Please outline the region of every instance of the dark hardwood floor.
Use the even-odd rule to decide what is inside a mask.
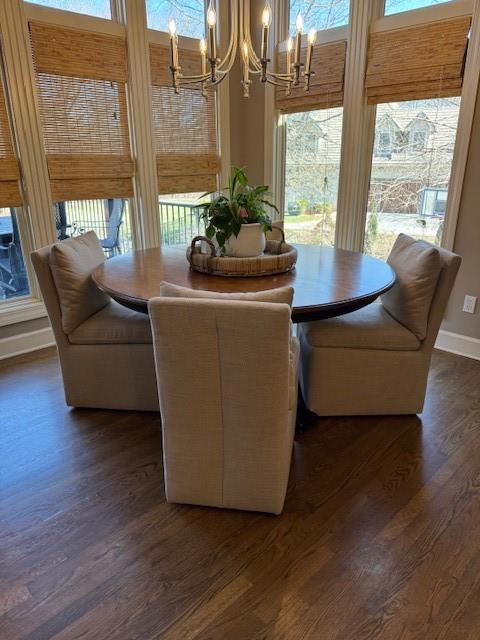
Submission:
[[[435,352],[425,412],[420,417],[383,417],[323,419],[306,433],[297,436],[285,511],[280,517],[165,504],[163,489],[159,417],[153,414],[71,410],[65,406],[56,357],[51,349],[0,364],[0,640],[80,639],[85,640],[217,639],[274,640],[480,640],[480,362]]]

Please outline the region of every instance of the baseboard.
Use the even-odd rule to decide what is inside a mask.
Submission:
[[[443,330],[440,330],[436,341],[435,348],[463,356],[478,360],[480,360],[480,339],[470,337]]]
[[[0,339],[0,360],[45,348],[55,344],[53,333],[51,327],[45,328],[13,336]]]

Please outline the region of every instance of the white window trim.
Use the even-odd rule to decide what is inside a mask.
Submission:
[[[365,20],[369,25],[369,33],[418,25],[435,20],[443,20],[473,14],[470,43],[466,63],[455,147],[450,178],[442,246],[453,249],[467,160],[480,74],[480,0],[452,0],[441,4],[383,16],[383,0],[362,3],[351,0],[351,15],[348,27],[340,27],[319,32],[319,42],[331,42],[344,39],[348,28],[347,66],[345,76],[344,106],[340,176],[337,209],[336,236],[336,246],[350,250],[363,251],[363,246],[373,148],[375,118],[376,108],[366,104],[363,86],[364,70],[357,68],[365,63],[366,44],[365,35]],[[268,109],[273,109],[266,100],[265,117],[266,121],[265,158],[265,177],[270,181],[283,218],[285,163],[285,133],[284,118],[275,113],[273,119],[268,117]],[[277,0],[283,7],[284,30],[288,30],[288,0]],[[356,20],[356,34],[359,28],[363,30],[363,37],[353,38],[352,21]],[[357,80],[356,91],[350,86]]]
[[[220,157],[220,163],[219,188],[227,185],[231,169],[230,119],[230,79],[228,76],[217,89],[217,133],[218,149]],[[226,50],[228,46],[229,32],[229,13],[227,3],[217,0],[216,3],[217,14],[219,17],[217,24],[217,33],[221,49]],[[198,41],[195,40],[195,46],[198,47]]]
[[[285,181],[285,132],[284,119],[275,107],[275,87],[271,85],[265,85],[264,117],[264,180],[269,186],[273,196],[273,201],[280,213],[273,216],[274,219],[283,220]],[[275,43],[283,42],[287,39],[288,31],[288,1],[275,0],[272,4],[273,16],[273,23],[270,32],[269,49],[273,51],[272,58],[276,57]]]
[[[15,142],[22,160],[22,181],[25,202],[24,207],[28,208],[28,224],[21,223],[22,245],[29,281],[31,296],[7,301],[0,303],[0,324],[5,325],[31,318],[32,313],[36,318],[43,308],[39,288],[27,256],[34,248],[46,245],[54,241],[56,237],[48,172],[43,142],[43,135],[38,106],[38,100],[30,47],[30,41],[24,3],[20,0],[6,0],[0,3],[0,21],[2,25],[2,38],[5,72],[8,88],[8,98],[12,107],[13,123],[15,131]]]
[[[349,34],[346,58],[344,88],[342,139],[335,233],[335,245],[340,248],[361,251],[363,246],[365,223],[373,148],[373,135],[375,119],[375,107],[367,105],[364,86],[367,61],[369,31],[372,21],[383,13],[383,0],[373,0],[365,3],[350,2]]]
[[[32,296],[26,296],[10,300],[5,306],[7,308],[0,310],[0,327],[27,321],[44,317],[47,315],[44,303],[40,300]]]
[[[148,248],[161,246],[161,235],[158,196],[158,187],[154,141],[154,133],[152,111],[152,96],[148,32],[146,24],[146,10],[145,3],[134,0],[117,0],[112,6],[112,14],[124,23],[126,31],[128,64],[129,74],[127,91],[129,106],[131,149],[135,162],[136,168],[134,180],[135,186],[135,196],[132,200],[132,228],[134,235],[134,248]]]

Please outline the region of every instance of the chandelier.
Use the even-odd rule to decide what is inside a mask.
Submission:
[[[243,95],[248,98],[252,76],[258,76],[261,82],[284,87],[287,95],[291,93],[292,87],[303,85],[305,91],[309,92],[310,84],[313,49],[316,39],[316,32],[313,28],[309,33],[305,62],[302,62],[302,36],[304,23],[300,13],[296,19],[296,38],[289,37],[287,41],[285,69],[283,73],[273,72],[269,67],[271,60],[268,55],[269,32],[272,20],[272,8],[268,0],[262,12],[262,35],[260,57],[256,53],[251,40],[249,18],[249,0],[230,0],[230,19],[231,31],[228,47],[224,57],[220,58],[218,54],[216,36],[217,14],[213,2],[209,5],[206,16],[208,36],[200,40],[199,75],[184,75],[181,68],[178,46],[178,37],[176,23],[172,18],[169,23],[171,54],[170,68],[173,88],[177,94],[182,85],[200,85],[204,96],[208,86],[218,86],[228,75],[232,68],[239,49],[242,68]]]

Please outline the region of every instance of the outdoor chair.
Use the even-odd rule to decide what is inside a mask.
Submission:
[[[28,279],[21,249],[18,225],[15,209],[11,209],[12,231],[12,239],[8,244],[0,246],[0,290],[4,296],[13,295],[24,295],[28,293]]]
[[[108,257],[111,257],[122,252],[119,241],[120,228],[123,221],[125,206],[125,199],[108,199],[108,209],[109,215],[106,238],[100,239],[100,241],[102,248]]]
[[[58,202],[54,204],[55,216],[55,221],[57,236],[57,240],[63,240],[68,238],[67,229],[71,228],[72,225],[68,224],[67,221],[66,206],[65,202]]]

